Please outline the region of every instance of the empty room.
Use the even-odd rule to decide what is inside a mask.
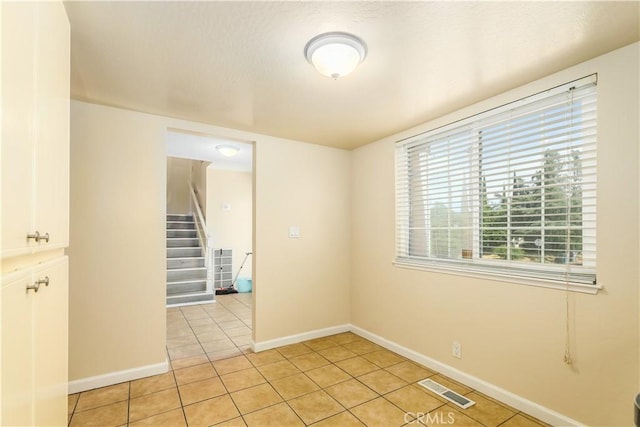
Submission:
[[[537,2],[533,1],[54,1],[0,2],[2,132],[1,167],[0,425],[199,426],[640,426],[640,1]]]

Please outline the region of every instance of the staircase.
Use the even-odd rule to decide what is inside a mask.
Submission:
[[[186,215],[168,214],[167,219],[167,305],[180,305],[194,303],[210,302],[214,300],[213,291],[207,292],[207,269],[205,265],[204,251],[200,244],[193,215]]]

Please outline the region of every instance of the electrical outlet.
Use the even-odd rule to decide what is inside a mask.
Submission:
[[[461,344],[458,342],[454,341],[453,343],[452,352],[453,357],[459,358],[460,360],[461,356]]]

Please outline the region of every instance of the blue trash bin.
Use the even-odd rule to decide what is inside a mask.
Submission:
[[[244,278],[238,278],[235,286],[238,292],[243,293],[253,292],[252,291],[252,279]]]

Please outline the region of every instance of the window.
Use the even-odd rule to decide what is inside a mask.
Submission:
[[[594,75],[398,142],[396,149],[396,180],[397,264],[442,269],[471,274],[488,274],[510,280],[524,279],[550,285],[595,286],[596,262],[596,76]]]

